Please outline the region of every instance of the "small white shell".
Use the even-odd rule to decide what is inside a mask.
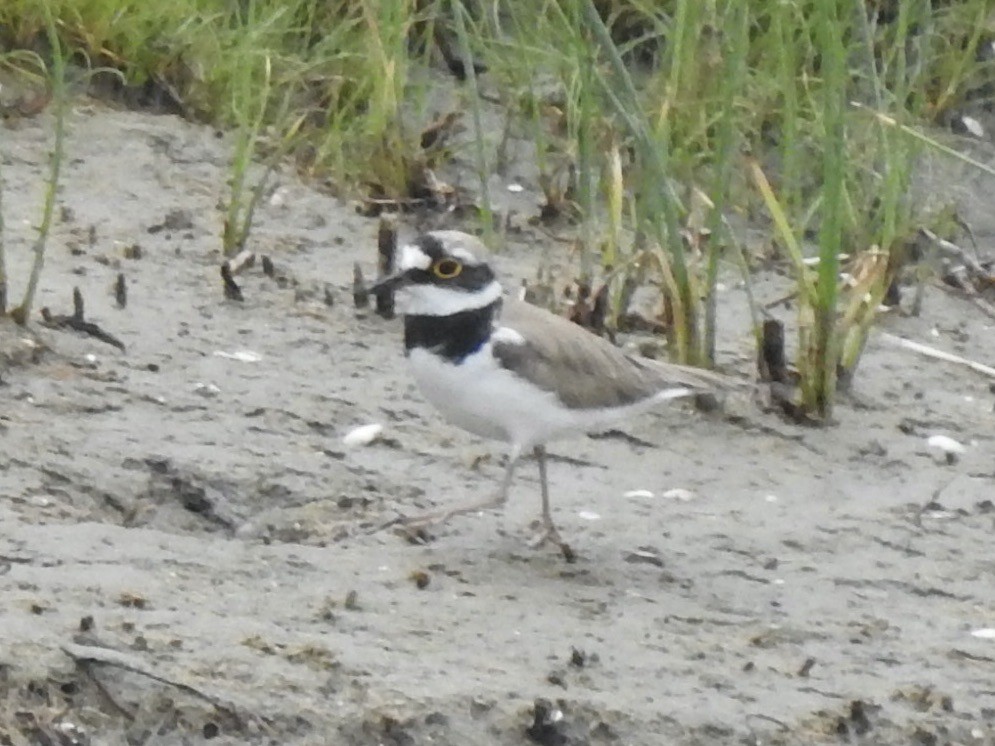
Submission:
[[[995,640],[995,628],[982,628],[971,631],[971,636],[981,639],[991,639]]]
[[[959,442],[945,435],[931,435],[927,441],[929,446],[943,451],[944,453],[963,454],[966,450],[965,446]]]
[[[383,432],[383,425],[376,423],[366,424],[355,428],[346,434],[342,439],[344,444],[348,446],[363,446],[368,445],[375,441]]]
[[[520,193],[524,191],[524,187],[520,184],[516,183],[512,183],[507,185],[507,191],[514,193]]]

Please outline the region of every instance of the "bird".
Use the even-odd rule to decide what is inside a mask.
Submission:
[[[417,516],[399,518],[385,525],[401,524],[411,531],[448,521],[455,516],[502,507],[506,503],[518,464],[530,451],[538,462],[541,502],[541,530],[533,545],[556,544],[568,561],[576,557],[555,526],[550,505],[546,447],[549,442],[600,430],[668,401],[722,389],[729,378],[700,368],[664,363],[632,355],[567,319],[506,294],[490,262],[488,249],[478,237],[454,229],[425,232],[398,249],[395,271],[373,284],[371,292],[393,291],[397,310],[403,316],[404,348],[414,380],[423,396],[451,423],[475,435],[509,444],[508,458],[497,490],[485,498]]]

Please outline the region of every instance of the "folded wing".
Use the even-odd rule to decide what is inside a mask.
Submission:
[[[665,363],[628,355],[613,345],[567,320],[524,302],[507,299],[498,322],[498,328],[492,339],[494,355],[503,366],[545,390],[555,393],[565,406],[572,409],[595,409],[632,405],[671,390],[673,397],[727,388],[731,382],[727,377],[702,369]]]

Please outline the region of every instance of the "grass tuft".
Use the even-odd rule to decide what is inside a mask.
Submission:
[[[830,418],[835,388],[851,382],[881,298],[901,267],[903,246],[925,219],[923,207],[909,195],[914,166],[923,147],[969,160],[927,134],[929,125],[947,121],[970,97],[989,96],[993,63],[982,54],[995,36],[990,0],[877,3],[842,0],[580,0],[574,3],[482,3],[471,0],[243,0],[174,0],[166,5],[128,0],[8,0],[0,5],[0,42],[24,59],[43,59],[64,103],[64,66],[111,67],[123,77],[123,94],[235,130],[223,246],[229,255],[246,244],[256,205],[276,164],[290,154],[300,169],[338,193],[362,193],[374,202],[433,201],[437,165],[458,155],[459,145],[425,145],[434,84],[448,74],[473,122],[469,146],[485,230],[492,230],[490,175],[507,164],[509,133],[520,130],[531,140],[545,200],[540,219],[578,224],[580,280],[592,284],[600,273],[613,288],[614,316],[619,318],[636,282],[654,282],[665,296],[660,313],[675,360],[712,366],[716,353],[716,287],[725,261],[745,272],[749,264],[729,226],[733,217],[770,221],[779,259],[794,271],[800,304],[797,327],[802,409],[821,419]],[[501,142],[490,142],[481,109],[485,86],[507,110]],[[42,228],[47,235],[61,155],[61,118]],[[0,302],[7,280],[0,240]],[[252,183],[250,164],[262,157],[262,176]],[[457,110],[435,121],[452,124],[464,113]]]

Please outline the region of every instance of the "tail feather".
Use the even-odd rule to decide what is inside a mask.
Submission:
[[[718,393],[743,387],[745,382],[717,372],[695,367],[662,362],[642,357],[629,356],[631,362],[641,368],[651,372],[659,378],[665,394],[672,386],[674,391],[681,391],[665,398],[677,398],[702,393]]]

